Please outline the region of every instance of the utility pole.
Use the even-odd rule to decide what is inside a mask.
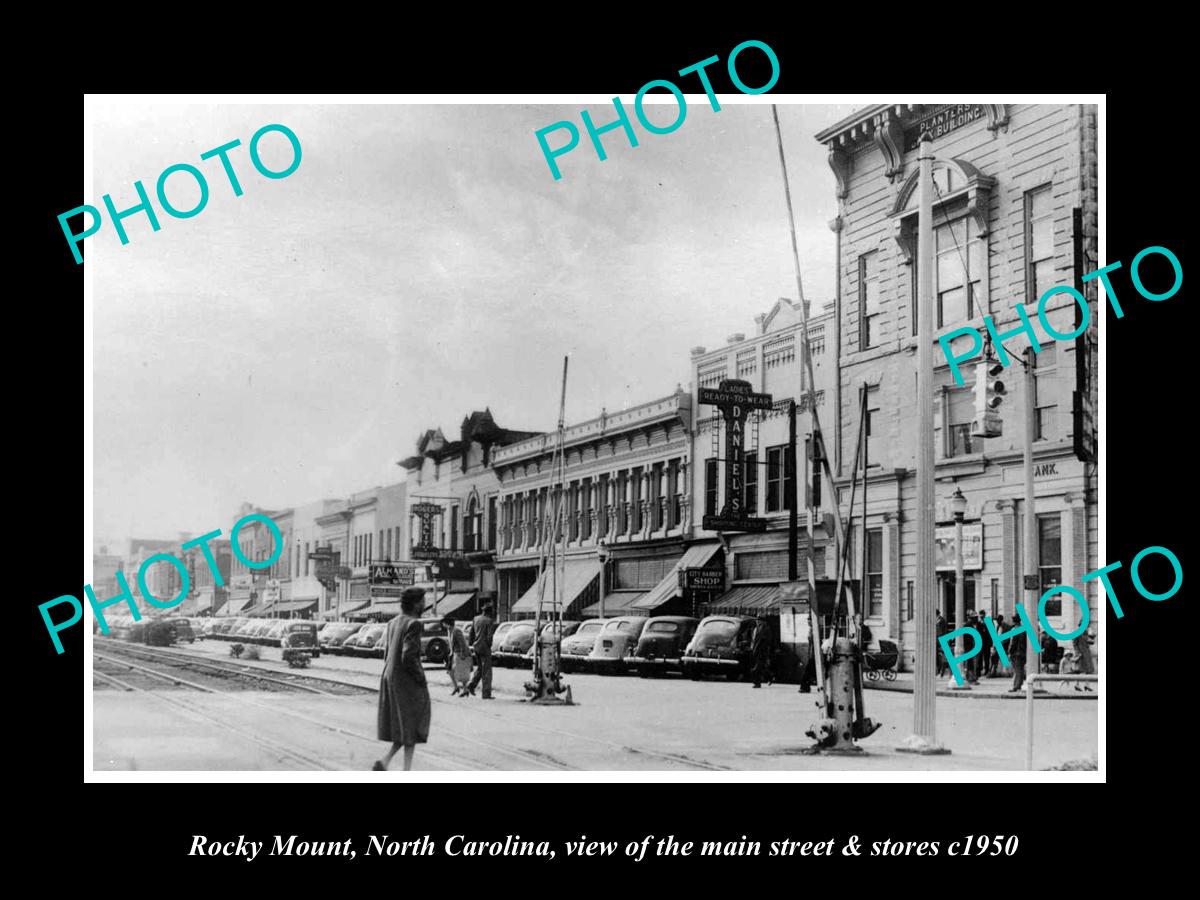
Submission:
[[[917,272],[918,278],[918,362],[917,387],[919,448],[916,463],[916,589],[914,673],[914,717],[913,732],[898,750],[922,754],[941,754],[950,751],[937,743],[935,719],[936,679],[935,657],[937,650],[934,612],[936,596],[935,549],[935,485],[933,357],[933,301],[932,140],[927,130],[920,135],[919,154],[919,191]]]
[[[1035,505],[1033,448],[1036,426],[1034,352],[1031,345],[1024,351],[1024,408],[1025,428],[1024,451],[1024,501],[1023,562],[1024,582],[1022,594],[1024,607],[1030,623],[1036,620],[1040,588],[1038,574],[1037,523]],[[1034,635],[1026,634],[1026,678],[1036,673],[1038,647]]]
[[[789,582],[796,582],[798,578],[798,525],[799,483],[797,461],[797,405],[793,397],[789,402],[789,435],[788,454],[792,473],[793,489],[788,499],[789,509]],[[811,533],[810,535],[809,552],[811,557]],[[809,518],[811,523],[811,509]]]

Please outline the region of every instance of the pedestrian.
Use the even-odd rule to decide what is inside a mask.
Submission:
[[[1075,666],[1076,674],[1091,675],[1095,673],[1095,669],[1088,636],[1085,630],[1073,639],[1072,644],[1075,656]],[[1085,684],[1075,683],[1073,688],[1077,691],[1092,692],[1091,688]]]
[[[945,655],[942,651],[939,638],[949,631],[948,623],[939,609],[935,609],[935,638],[934,651],[936,662],[936,675],[939,677],[948,671],[949,663]]]
[[[457,695],[464,691],[471,675],[472,659],[470,647],[464,634],[456,625],[452,616],[446,615],[442,621],[446,628],[449,639],[450,650],[446,663],[453,689],[451,697]]]
[[[1001,667],[997,648],[992,644],[989,654],[989,678],[1001,673],[999,672]],[[1006,629],[1006,625],[1003,614],[999,613],[994,620],[994,626],[998,634],[1002,634]]]
[[[380,684],[377,723],[377,736],[379,740],[391,742],[392,746],[382,759],[375,762],[373,771],[386,771],[393,757],[403,747],[403,769],[410,770],[416,743],[427,743],[431,716],[431,703],[421,659],[421,641],[422,627],[419,617],[424,607],[424,588],[409,587],[401,595],[401,614],[389,622],[387,631],[385,664]]]
[[[984,671],[984,665],[988,656],[987,652],[983,648],[986,627],[983,622],[983,615],[981,611],[968,611],[966,624],[976,630],[980,637],[981,651],[968,660],[968,679],[970,684],[977,685]]]
[[[1019,630],[1006,641],[1006,651],[1009,657],[1014,676],[1013,684],[1008,693],[1020,692],[1026,678],[1026,648],[1027,644],[1024,630]]]
[[[1062,649],[1057,640],[1048,631],[1044,631],[1040,642],[1041,650],[1041,657],[1045,671],[1049,673],[1057,673],[1062,655]]]
[[[495,630],[494,607],[490,602],[484,605],[480,614],[473,620],[472,627],[473,642],[472,649],[475,655],[476,667],[473,675],[462,696],[474,695],[476,687],[482,683],[482,699],[492,699],[492,665],[491,646]]]
[[[757,617],[751,643],[751,652],[753,688],[761,688],[761,684],[764,679],[774,682],[769,673],[771,644],[770,637],[770,626],[764,614]]]

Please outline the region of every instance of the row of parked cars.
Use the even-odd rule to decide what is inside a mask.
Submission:
[[[642,617],[630,616],[562,622],[560,656],[563,672],[635,673],[644,676],[671,671],[678,671],[697,679],[707,674],[719,674],[734,679],[746,677],[752,668],[751,645],[755,622],[752,617],[737,615],[713,615],[703,619],[681,616]],[[517,620],[498,624],[492,647],[493,663],[499,666],[524,666],[532,659],[537,628],[531,620]],[[543,627],[547,637],[553,633],[555,622]]]
[[[309,649],[315,658],[321,654],[384,658],[386,651],[386,623],[374,623],[297,620],[280,620],[239,617],[216,617],[198,620],[204,623],[203,636],[217,639],[279,647]],[[422,656],[427,662],[442,663],[449,654],[449,639],[444,625],[437,619],[422,620]]]

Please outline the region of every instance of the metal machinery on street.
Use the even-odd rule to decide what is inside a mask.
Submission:
[[[553,462],[556,481],[552,512],[544,530],[539,578],[539,594],[535,625],[535,642],[531,681],[525,683],[524,687],[529,694],[528,702],[541,705],[574,705],[571,688],[563,685],[561,678],[560,651],[562,636],[562,589],[564,580],[565,546],[562,553],[556,538],[562,532],[563,508],[565,502],[564,479],[565,466],[564,443],[566,382],[569,357],[564,357],[562,388],[558,421],[557,440]],[[550,613],[544,617],[544,607],[547,579],[551,585]]]

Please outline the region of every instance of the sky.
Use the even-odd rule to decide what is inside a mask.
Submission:
[[[84,247],[93,287],[93,506],[96,542],[228,530],[242,501],[280,509],[403,480],[397,460],[412,454],[421,431],[438,426],[453,440],[466,414],[489,406],[501,427],[548,431],[557,419],[562,356],[570,354],[566,420],[578,421],[667,395],[690,380],[689,348],[721,345],[732,332],[753,333],[755,315],[797,294],[777,145],[769,106],[721,98],[717,113],[702,95],[689,97],[686,119],[671,135],[650,135],[633,118],[637,148],[618,129],[602,136],[608,159],[598,160],[580,120],[584,108],[598,126],[616,118],[612,105],[152,105],[100,99],[92,107],[94,207],[107,192],[119,211],[138,203],[133,183],[141,179],[160,219],[157,233],[140,212],[123,220],[130,242],[122,247],[109,219]],[[827,223],[837,215],[833,177],[814,135],[856,108],[780,104],[805,295],[818,308],[834,296],[835,242]],[[179,162],[202,170],[210,190],[206,208],[189,219],[170,218],[153,196],[159,173]],[[291,127],[302,147],[301,165],[287,178],[267,179],[254,170],[247,151],[252,134],[272,122]],[[577,124],[582,143],[558,159],[563,178],[554,180],[533,132],[564,119]],[[287,138],[272,132],[259,145],[264,166],[281,171],[292,160]],[[167,179],[167,198],[180,210],[196,205],[200,189],[182,172]],[[228,155],[245,193],[236,198],[219,162],[199,155],[237,138],[242,144]],[[665,126],[677,112],[670,106],[647,106],[651,120]]]

